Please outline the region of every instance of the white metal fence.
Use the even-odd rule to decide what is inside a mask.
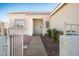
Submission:
[[[61,35],[60,38],[60,56],[79,56],[79,24],[69,24],[65,23],[64,35]]]
[[[14,56],[23,56],[23,33],[21,34],[14,33],[15,30],[13,28],[12,30],[11,33],[12,31],[11,36],[11,44],[10,42],[11,46],[11,55]],[[19,29],[18,31],[20,31]]]
[[[11,49],[12,47],[12,56],[22,56],[23,54],[23,36],[21,35],[12,35],[11,41],[13,42],[11,42],[12,46]]]

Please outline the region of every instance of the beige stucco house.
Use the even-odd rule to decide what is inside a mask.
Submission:
[[[45,34],[47,29],[50,27],[48,26],[46,26],[46,24],[47,22],[49,26],[49,19],[50,19],[49,16],[50,12],[14,12],[16,13],[12,13],[8,14],[10,15],[10,22],[12,30],[14,30],[14,32],[12,33],[11,31],[12,35],[14,33],[15,34],[21,34],[22,33],[27,35],[40,34]],[[19,25],[20,25],[20,26],[19,27]]]
[[[10,51],[11,55],[23,55],[24,48],[27,48],[29,45],[32,39],[32,35],[36,35],[39,34],[37,35],[42,34],[44,35],[49,27],[49,18],[50,20],[49,16],[50,12],[17,12],[13,13],[9,13],[10,21],[10,29],[11,41],[10,39],[11,43],[10,41],[11,47],[11,51],[10,49],[11,53]]]
[[[79,24],[79,19],[78,21],[79,15],[78,17],[79,11],[78,13],[79,8],[79,4],[75,3],[74,4],[72,3],[68,4],[64,3],[61,4],[60,4],[56,7],[54,11],[50,12],[17,12],[11,13],[9,14],[10,18],[10,22],[12,29],[13,27],[16,29],[13,29],[15,34],[18,34],[23,33],[28,35],[39,34],[43,34],[43,36],[46,32],[48,28],[58,28],[59,30],[63,30],[63,32],[65,28],[64,27],[64,26],[66,23],[71,24],[76,24],[74,23]],[[23,25],[22,27],[24,28],[19,28],[18,24]],[[17,29],[18,27],[19,29]],[[20,30],[20,33],[19,31]]]
[[[60,52],[60,56],[79,56],[79,51],[78,53],[79,49],[79,3],[72,3],[68,4],[62,4],[61,7],[59,5],[60,8],[57,9],[56,7],[55,11],[53,11],[50,15],[51,18],[50,23],[50,28],[53,28],[51,29],[56,28],[63,31],[64,33],[64,35],[61,35],[60,38],[60,50],[59,48]],[[71,35],[68,35],[69,34]]]
[[[59,30],[63,30],[64,32],[65,28],[65,24],[79,24],[79,4],[77,3],[69,3],[65,4],[62,4],[57,7],[50,15],[51,20],[50,21],[50,28],[58,28]],[[78,30],[78,28],[77,27],[73,27],[73,30]],[[68,30],[70,28],[68,27],[65,29]]]
[[[26,44],[31,41],[29,40],[33,38],[30,37],[34,34],[41,34],[46,35],[44,34],[48,31],[46,30],[50,28],[53,28],[51,29],[56,28],[63,31],[66,29],[65,26],[65,24],[79,24],[79,4],[75,3],[77,4],[70,3],[66,4],[62,3],[63,4],[59,4],[54,10],[55,11],[49,12],[18,12],[10,13],[8,14],[10,19],[10,35],[13,35],[13,41],[9,40],[11,41],[11,46],[12,44],[10,52],[14,55],[23,55],[23,47],[28,45]],[[78,30],[77,26],[75,29],[74,27],[74,30]],[[69,28],[70,27],[66,28],[69,29]],[[15,48],[14,49],[14,50],[11,49]],[[18,40],[18,44],[17,42]],[[19,46],[21,47],[18,47]]]

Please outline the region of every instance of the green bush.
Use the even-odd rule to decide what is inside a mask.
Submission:
[[[60,35],[63,35],[63,32],[58,30],[56,28],[52,30],[52,32],[53,38],[55,42],[58,42],[59,40]]]
[[[49,29],[47,30],[47,34],[50,38],[54,39],[55,42],[58,42],[59,40],[60,35],[63,35],[63,32],[58,30],[55,28],[56,29],[51,30],[53,29]]]
[[[52,37],[52,30],[50,29],[47,30],[47,34],[51,39]]]

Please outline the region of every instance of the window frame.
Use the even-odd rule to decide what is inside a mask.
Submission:
[[[25,27],[25,19],[14,19],[14,28],[17,29],[23,30]],[[22,24],[23,28],[17,27],[16,24],[17,26],[16,22],[17,23],[16,21],[23,21],[23,26]],[[20,27],[20,24],[19,25]]]

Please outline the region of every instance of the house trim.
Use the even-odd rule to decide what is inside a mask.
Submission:
[[[49,16],[50,17],[53,15],[65,5],[67,4],[65,3],[62,3],[58,4],[58,5],[54,10],[54,12],[53,10]]]

